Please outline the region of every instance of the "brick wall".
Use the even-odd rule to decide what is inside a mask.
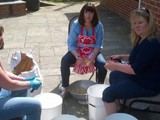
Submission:
[[[10,13],[9,9],[9,5],[0,5],[0,16],[8,16]]]
[[[0,2],[0,17],[14,16],[25,15],[26,13],[26,2],[22,1],[15,1],[11,2]]]
[[[22,15],[26,14],[26,4],[13,4],[11,7],[11,14],[14,15]]]
[[[128,21],[129,21],[129,18],[131,11],[138,8],[138,0],[100,0],[100,4],[110,10],[117,14]],[[140,0],[142,1],[141,4],[142,7],[146,7],[150,9],[153,13],[155,17],[156,23],[159,30],[160,28],[160,0]]]
[[[156,22],[158,28],[160,31],[160,0],[143,0],[142,4],[140,5],[149,9],[153,12]]]

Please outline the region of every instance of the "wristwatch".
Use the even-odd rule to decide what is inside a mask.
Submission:
[[[76,57],[77,60],[80,56],[78,55],[74,57]]]

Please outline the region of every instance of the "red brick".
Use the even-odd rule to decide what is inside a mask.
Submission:
[[[0,5],[0,17],[7,16],[10,14],[9,7],[9,5]]]
[[[160,13],[155,13],[155,17],[160,20]]]
[[[160,8],[160,2],[157,2],[156,5],[156,7]]]
[[[22,1],[15,3],[16,2],[11,3],[13,2],[5,2],[7,3],[3,4],[4,3],[0,4],[0,17],[10,16],[14,15],[12,16],[17,15],[25,15],[26,13],[26,3],[23,1]]]
[[[155,6],[156,4],[156,2],[154,0],[150,0],[149,4],[150,2],[150,6],[151,5]]]
[[[10,11],[12,15],[25,15],[26,13],[26,5],[24,4],[14,4],[12,5],[11,6],[11,11]]]
[[[138,5],[138,2],[134,0],[100,0],[101,5],[102,5],[108,9],[114,12],[122,17],[128,21],[129,19],[130,12],[135,9],[137,9]],[[159,16],[160,12],[160,0],[142,0],[141,5],[141,6],[146,7],[152,11],[155,16],[156,20],[157,19],[159,25],[160,23],[160,16],[159,18],[160,14]]]

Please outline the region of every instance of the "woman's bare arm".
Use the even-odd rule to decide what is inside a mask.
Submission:
[[[126,64],[122,64],[118,63],[108,60],[104,67],[107,69],[112,70],[110,71],[117,70],[123,72],[127,74],[135,75],[135,73],[131,66],[132,65]]]
[[[16,90],[20,90],[29,88],[30,84],[30,83],[31,82],[27,81],[23,82],[25,81],[13,80],[7,76],[6,72],[0,67],[0,87],[11,91]]]

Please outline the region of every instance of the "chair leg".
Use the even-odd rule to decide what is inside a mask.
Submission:
[[[96,67],[96,83],[98,83],[98,69]],[[94,74],[94,72],[93,72],[89,79],[90,80],[91,80]]]
[[[93,72],[89,79],[90,80],[91,80],[94,74],[94,72]]]
[[[122,104],[121,111],[124,112],[125,111],[126,101],[128,100],[124,99]]]
[[[96,67],[96,81],[98,84],[98,69]]]

